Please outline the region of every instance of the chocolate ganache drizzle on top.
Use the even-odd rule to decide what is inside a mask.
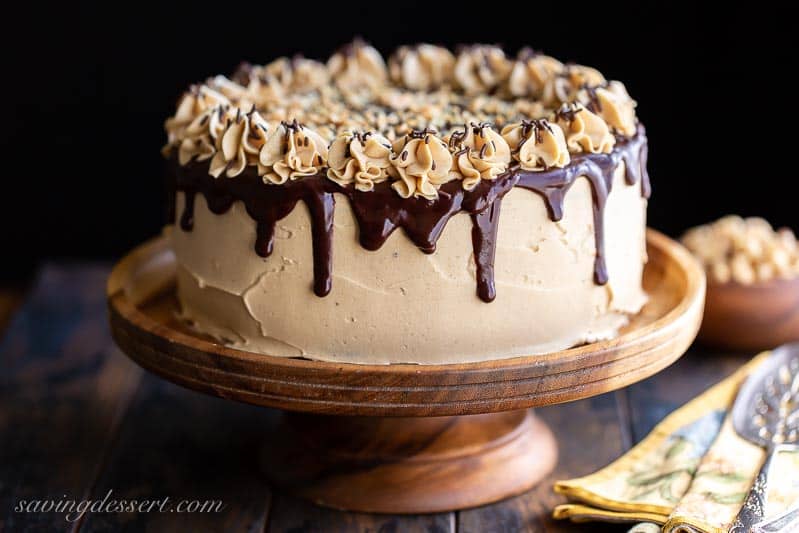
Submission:
[[[512,151],[513,159],[502,172],[490,174],[483,165],[478,183],[469,189],[461,179],[450,179],[437,185],[434,194],[399,194],[386,173],[372,167],[368,188],[330,179],[322,155],[316,153],[299,172],[278,174],[277,165],[268,182],[261,165],[250,160],[265,143],[265,125],[247,131],[238,148],[226,144],[220,132],[214,147],[192,138],[188,161],[175,150],[169,150],[170,219],[184,231],[191,231],[194,224],[194,207],[197,194],[203,195],[211,212],[222,215],[240,200],[256,226],[255,253],[266,258],[273,252],[276,223],[290,213],[301,200],[309,209],[312,230],[314,291],[319,297],[327,295],[332,289],[333,221],[337,197],[349,202],[358,224],[360,245],[367,250],[378,250],[398,227],[424,253],[433,253],[449,219],[462,212],[471,216],[473,253],[476,266],[477,294],[486,303],[495,299],[494,262],[502,199],[513,187],[521,187],[541,196],[553,221],[562,219],[565,196],[578,178],[584,177],[591,183],[595,241],[594,282],[604,284],[608,281],[604,240],[604,210],[618,165],[624,164],[626,184],[640,184],[642,196],[649,198],[650,186],[646,168],[647,142],[643,125],[622,121],[602,98],[611,93],[590,87],[583,78],[594,73],[589,70],[578,75],[567,66],[551,76],[551,87],[546,80],[536,80],[535,65],[523,64],[531,73],[528,82],[538,99],[552,98],[545,91],[564,91],[563,77],[578,77],[569,99],[586,103],[560,112],[560,117],[571,114],[571,123],[564,125],[565,135],[554,121],[524,119],[525,112],[491,112],[495,124],[507,124],[518,118],[522,139]],[[309,60],[295,59],[282,63],[284,70],[257,79],[248,71],[247,80],[255,79],[261,91],[272,84],[277,93],[304,76],[317,86],[326,74]],[[347,57],[332,58],[327,70],[343,73],[339,79],[351,84],[359,72],[381,71],[380,57],[351,47],[346,49]],[[525,142],[543,145],[545,134],[557,133],[552,142],[569,145],[568,164],[551,166],[539,155],[528,161],[518,156]],[[495,80],[479,70],[493,67],[492,74],[509,76],[519,88],[518,61],[532,61],[529,50],[504,74],[490,63],[478,64],[473,76],[460,84],[462,89],[473,89],[465,85]],[[434,130],[410,127],[403,123],[374,128],[394,141],[402,138],[421,139],[427,144]],[[599,136],[590,137],[589,126],[573,123],[575,113],[582,111],[587,118],[602,116],[610,127],[605,127],[605,149],[594,148]],[[472,156],[481,164],[489,147],[501,155],[502,147],[483,139],[483,128],[489,124],[471,125],[484,144]],[[413,77],[413,69],[392,65],[403,78],[430,90],[430,76]],[[468,126],[457,132],[449,114],[444,129],[452,129],[449,145],[456,145],[467,136]],[[427,63],[435,65],[454,63],[454,58],[425,49]],[[225,166],[214,170],[217,159],[209,156],[232,152]],[[309,135],[299,141],[299,150],[312,148],[317,138]],[[283,130],[299,132],[305,126],[294,122],[282,121]],[[243,122],[240,110],[219,131]],[[185,198],[178,217],[174,210],[178,190]],[[554,60],[543,56],[541,78]],[[408,150],[392,152],[391,159],[406,159]],[[452,150],[454,159],[470,151],[459,146]],[[463,118],[487,118],[479,112],[470,114],[463,109]],[[235,165],[241,167],[234,176],[220,174]],[[219,113],[209,113],[201,125],[221,114],[225,107],[218,107]],[[405,61],[418,49],[405,49],[400,59]],[[339,88],[351,101],[355,96],[342,84]],[[463,108],[463,103],[447,104],[447,110]],[[420,56],[413,65],[422,69],[425,63]],[[370,135],[355,134],[360,143]],[[257,102],[252,102],[249,117],[255,112]],[[436,171],[435,159],[427,170]],[[496,93],[498,87],[482,88]],[[352,158],[349,146],[345,155]]]

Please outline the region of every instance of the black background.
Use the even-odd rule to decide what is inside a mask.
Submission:
[[[526,44],[560,58],[597,67],[609,78],[622,80],[639,104],[638,115],[647,127],[650,143],[649,166],[654,188],[649,224],[675,236],[690,226],[729,213],[764,216],[774,223],[799,229],[795,206],[796,165],[789,164],[799,146],[793,123],[799,85],[794,85],[796,37],[789,15],[763,3],[701,8],[595,2],[585,5],[557,2],[329,2],[283,1],[247,5],[233,2],[165,4],[148,11],[134,4],[30,6],[26,17],[7,16],[2,37],[4,107],[0,221],[0,279],[29,274],[40,261],[53,258],[114,258],[160,230],[164,220],[163,164],[159,150],[165,139],[161,126],[185,86],[214,74],[231,72],[241,59],[261,63],[298,52],[324,61],[333,49],[359,33],[387,56],[397,44],[424,41],[451,45],[467,42],[501,43],[510,55]]]

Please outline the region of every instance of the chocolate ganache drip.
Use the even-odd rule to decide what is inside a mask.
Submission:
[[[241,201],[256,224],[255,253],[266,258],[273,252],[275,224],[292,211],[300,200],[306,204],[311,217],[314,267],[314,292],[319,296],[326,296],[332,288],[333,220],[336,193],[342,194],[350,202],[359,227],[359,242],[366,250],[378,250],[397,227],[401,227],[409,239],[424,253],[434,253],[437,242],[450,218],[461,212],[468,213],[473,221],[472,242],[476,266],[477,294],[485,302],[492,302],[496,295],[494,280],[494,264],[501,200],[512,187],[518,186],[537,193],[544,199],[550,218],[556,222],[563,217],[564,198],[578,177],[585,176],[591,184],[596,252],[594,278],[597,285],[608,282],[604,241],[604,210],[616,169],[622,161],[625,165],[625,180],[630,186],[640,182],[642,195],[647,199],[651,192],[646,166],[647,144],[643,126],[639,126],[636,135],[628,139],[620,138],[611,153],[574,155],[569,166],[534,172],[522,170],[516,164],[493,180],[481,180],[473,190],[467,192],[457,180],[442,184],[436,199],[398,196],[388,182],[377,183],[373,191],[365,192],[330,181],[323,173],[278,185],[266,185],[253,166],[234,178],[215,178],[208,174],[208,163],[193,161],[182,167],[173,155],[170,161],[170,199],[174,199],[176,190],[185,193],[185,202],[179,223],[182,230],[191,232],[194,222],[194,202],[198,192],[205,197],[210,211],[216,214],[226,213],[236,201]]]

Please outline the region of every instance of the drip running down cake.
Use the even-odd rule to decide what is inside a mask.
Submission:
[[[183,317],[193,328],[231,346],[267,355],[353,363],[460,363],[545,353],[615,336],[647,300],[642,288],[647,200],[650,190],[646,170],[647,138],[624,85],[587,66],[565,63],[525,48],[512,59],[496,46],[470,45],[454,51],[428,44],[400,47],[386,61],[376,49],[359,39],[339,49],[324,63],[299,56],[279,59],[262,66],[243,63],[230,77],[217,76],[188,89],[165,124],[173,225],[166,228],[177,260],[177,293]]]

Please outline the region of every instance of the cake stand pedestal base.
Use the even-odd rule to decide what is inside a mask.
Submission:
[[[380,417],[336,416],[285,412],[263,455],[263,463],[269,478],[275,485],[296,495],[326,506],[354,511],[386,513],[426,513],[456,510],[491,503],[528,490],[550,473],[556,463],[557,453],[556,442],[548,427],[528,409],[488,414],[423,418],[417,417]]]

